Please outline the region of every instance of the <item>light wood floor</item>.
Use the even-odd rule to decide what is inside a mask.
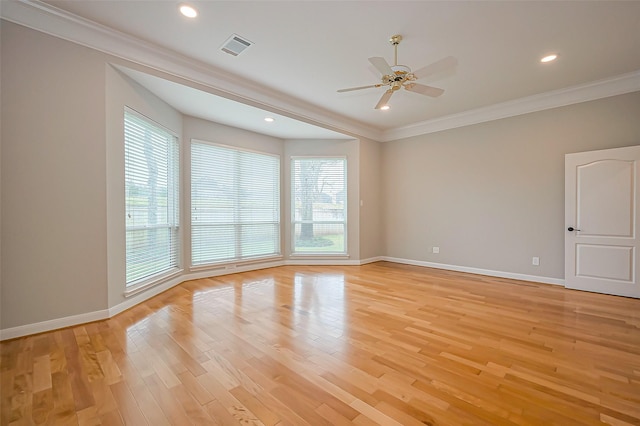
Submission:
[[[547,425],[640,424],[640,300],[566,290],[561,287],[471,275],[381,262],[360,267],[283,267],[187,282],[112,319],[1,343],[1,424],[140,425],[238,424],[293,425],[374,425],[503,425],[516,424]]]

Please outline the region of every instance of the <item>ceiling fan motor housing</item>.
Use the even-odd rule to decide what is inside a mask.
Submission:
[[[413,74],[408,66],[402,65],[394,65],[390,67],[395,74],[390,75],[386,75],[382,76],[382,82],[383,84],[392,86],[396,83],[403,83],[413,81],[417,79]]]

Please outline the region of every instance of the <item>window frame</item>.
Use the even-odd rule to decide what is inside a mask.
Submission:
[[[190,182],[189,187],[190,201],[189,205],[190,223],[190,244],[191,250],[189,258],[190,270],[207,269],[226,264],[238,264],[282,258],[282,156],[278,154],[235,146],[196,138],[192,138],[190,142],[190,154],[189,164]],[[240,153],[253,154],[271,158],[276,160],[276,172],[273,178],[277,185],[277,201],[273,204],[277,209],[275,216],[278,221],[264,222],[257,221],[251,222],[242,222],[239,218],[239,199],[234,199],[234,217],[238,221],[227,225],[234,225],[234,234],[235,256],[223,259],[194,263],[194,228],[200,225],[194,225],[194,206],[193,151],[194,143],[232,151],[236,154]],[[274,252],[249,256],[242,255],[242,233],[236,232],[244,226],[250,226],[256,224],[272,224],[276,229],[274,235],[277,239]],[[239,169],[234,169],[234,176],[239,173]]]
[[[124,278],[125,296],[129,296],[179,275],[183,272],[182,265],[182,244],[181,183],[181,162],[182,156],[180,138],[177,133],[148,117],[125,105],[123,117],[124,178],[124,186],[123,190],[124,206],[125,253]],[[149,127],[151,131],[163,133],[170,138],[164,157],[171,165],[167,167],[167,203],[172,205],[167,207],[167,223],[161,224],[131,226],[127,225],[128,204],[127,187],[128,151],[127,147],[126,124],[128,114]],[[127,244],[129,240],[129,232],[147,229],[164,229],[168,229],[170,238],[174,240],[174,244],[169,246],[169,252],[165,255],[169,256],[171,265],[167,268],[157,270],[150,274],[128,281],[127,276],[129,268]]]

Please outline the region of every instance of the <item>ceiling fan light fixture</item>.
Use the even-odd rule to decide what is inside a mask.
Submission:
[[[551,62],[557,59],[559,55],[555,54],[551,54],[546,56],[540,59],[541,64],[542,63],[546,63]]]
[[[186,17],[190,18],[194,18],[198,16],[198,12],[195,8],[191,6],[186,4],[182,4],[179,8],[181,14]]]

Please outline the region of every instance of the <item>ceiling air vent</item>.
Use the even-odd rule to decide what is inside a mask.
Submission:
[[[227,39],[220,49],[225,52],[234,56],[237,56],[253,44],[253,43],[241,37],[236,34],[232,34],[232,36]]]

